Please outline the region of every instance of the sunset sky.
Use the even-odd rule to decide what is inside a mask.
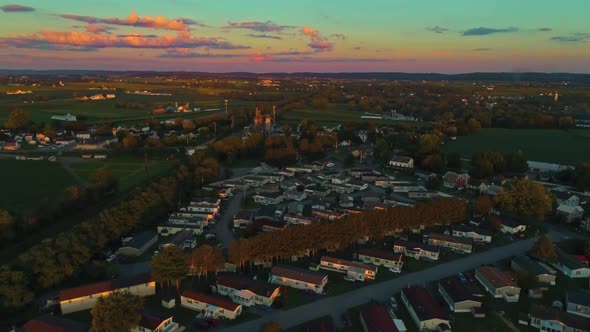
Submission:
[[[399,72],[431,72],[452,73],[482,71],[521,72],[525,71],[590,73],[590,0],[497,0],[489,1],[467,0],[296,0],[82,0],[24,0],[17,2],[0,1],[0,69],[90,69],[113,70],[171,70],[221,72],[243,71],[256,72],[369,72],[376,71]]]

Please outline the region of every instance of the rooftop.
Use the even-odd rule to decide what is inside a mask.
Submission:
[[[358,250],[358,254],[361,255],[383,259],[393,261],[397,261],[402,259],[402,255],[394,252],[380,249],[368,248],[362,248]]]
[[[415,242],[411,242],[400,240],[396,240],[394,244],[394,246],[401,246],[410,249],[419,249],[430,252],[439,252],[439,248],[434,246],[422,243]]]
[[[580,290],[570,291],[567,294],[567,298],[568,302],[575,303],[575,304],[590,307],[590,290],[588,290],[578,289]]]
[[[533,305],[531,309],[531,317],[538,318],[544,320],[550,320],[557,321],[569,327],[577,329],[583,331],[587,331],[590,326],[590,319],[568,313],[560,310],[556,308],[550,308],[542,306],[537,305]]]
[[[140,314],[141,318],[140,319],[139,326],[150,329],[151,330],[156,330],[162,323],[163,322],[168,319],[172,317],[171,316],[167,316],[159,313],[148,312],[143,310]]]
[[[376,266],[363,263],[341,259],[327,256],[321,256],[321,261],[329,262],[337,264],[342,265],[359,268],[360,269],[372,271],[377,271],[377,267]]]
[[[532,273],[536,276],[540,275],[549,274],[553,275],[553,273],[552,273],[542,266],[537,262],[526,256],[516,256],[511,260],[515,263],[521,268],[528,271]]]
[[[268,297],[275,291],[277,287],[262,281],[256,280],[251,279],[245,276],[237,275],[233,273],[219,273],[217,276],[217,284],[220,285],[239,290],[248,290],[258,295]]]
[[[21,327],[21,332],[88,332],[90,327],[82,323],[64,318],[63,317],[47,314],[42,316],[38,317],[27,322]]]
[[[479,275],[489,282],[492,286],[496,288],[509,287],[519,288],[514,280],[513,274],[507,271],[503,271],[491,266],[484,266],[476,269],[476,273],[479,273]]]
[[[372,304],[360,310],[360,314],[365,324],[366,328],[365,332],[399,332],[391,316],[386,308],[380,305],[376,304]]]
[[[327,274],[322,273],[304,269],[283,265],[272,266],[271,273],[273,275],[288,278],[288,279],[299,280],[307,283],[314,284],[318,285],[322,283],[325,278],[327,278]]]
[[[67,289],[59,291],[58,296],[60,301],[66,301],[68,300],[106,292],[124,288],[141,284],[145,284],[154,281],[149,274],[143,274],[131,277],[105,281],[100,282]]]
[[[185,290],[181,295],[184,297],[221,308],[226,309],[231,311],[235,311],[240,305],[233,302],[226,298],[217,295],[209,294],[191,290]]]
[[[139,249],[143,247],[145,245],[155,237],[157,237],[157,233],[152,231],[144,231],[146,232],[142,232],[134,234],[133,235],[133,239],[125,244],[124,247],[129,247]]]
[[[422,287],[408,287],[402,289],[402,291],[411,306],[420,320],[424,321],[432,319],[441,319],[446,320],[449,316],[445,313],[444,309],[426,288]]]
[[[456,277],[452,277],[452,278],[440,281],[439,284],[449,296],[454,303],[465,301],[477,301],[477,300],[468,287]]]
[[[473,240],[469,238],[457,237],[452,236],[438,233],[429,233],[425,235],[425,237],[436,240],[454,243],[459,243],[468,245],[472,245],[473,244]]]

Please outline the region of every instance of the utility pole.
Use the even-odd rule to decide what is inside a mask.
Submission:
[[[225,99],[225,112],[227,118],[228,112],[228,99]]]

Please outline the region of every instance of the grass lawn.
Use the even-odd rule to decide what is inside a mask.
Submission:
[[[328,316],[325,316],[299,325],[286,330],[288,332],[302,332],[313,331],[314,328],[317,329],[321,327],[322,325],[328,327],[328,326],[332,326],[334,323],[332,317]]]
[[[284,307],[281,309],[286,310],[291,309],[298,306],[309,303],[313,298],[321,297],[323,295],[314,295],[308,294],[301,290],[293,288],[285,288],[287,291],[285,295],[285,292],[282,296]]]
[[[481,319],[475,318],[469,313],[458,313],[454,314],[454,318],[451,325],[453,331],[462,332],[507,332],[511,331],[510,327],[506,324],[498,314],[492,312],[487,314],[485,318]]]
[[[113,172],[113,176],[119,181],[119,189],[122,191],[127,191],[144,183],[148,176],[145,169],[143,158],[119,157],[110,158],[103,160],[85,160],[71,165],[72,169],[82,178],[89,180],[94,172],[101,168],[108,168]],[[150,160],[149,178],[165,174],[171,170],[174,165],[172,162],[163,160]]]
[[[455,141],[447,142],[444,147],[445,152],[459,152],[463,157],[470,158],[477,152],[489,150],[494,150],[509,153],[522,150],[529,160],[574,165],[581,161],[590,161],[590,130],[580,129],[565,130],[549,129],[515,129],[485,128],[475,135],[459,137]]]
[[[36,209],[42,207],[46,207],[52,209],[61,202],[64,189],[70,185],[75,184],[75,180],[68,174],[65,171],[59,162],[11,160],[3,159],[0,162],[0,183],[2,183],[4,189],[0,194],[0,209],[5,209],[13,211],[22,212]]]

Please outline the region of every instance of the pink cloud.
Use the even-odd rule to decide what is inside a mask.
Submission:
[[[106,25],[96,24],[88,24],[85,28],[87,32],[92,33],[102,33],[107,32],[112,29]]]
[[[28,12],[32,12],[36,9],[32,7],[15,4],[6,4],[8,5],[1,6],[0,9],[1,10],[6,13],[13,13]]]
[[[154,17],[149,16],[141,17],[136,12],[132,12],[127,18],[101,18],[90,16],[85,16],[66,14],[59,15],[65,19],[83,22],[90,24],[104,24],[113,25],[130,26],[179,31],[189,30],[190,25],[203,26],[205,25],[194,20],[183,18],[169,19],[159,15]]]
[[[65,45],[81,47],[102,48],[149,48],[154,49],[177,48],[196,48],[207,47],[213,49],[245,49],[250,48],[247,46],[236,45],[220,38],[196,37],[192,37],[189,32],[185,31],[179,32],[175,35],[164,35],[160,36],[150,35],[120,35],[100,34],[85,32],[73,31],[59,32],[55,31],[43,30],[38,33],[5,38],[0,39],[12,46],[19,47],[24,47],[29,44]]]
[[[328,40],[328,39],[321,35],[319,31],[313,28],[309,27],[304,27],[301,29],[301,33],[306,36],[310,37],[310,41],[307,45],[314,50],[320,52],[333,50],[334,44]]]

